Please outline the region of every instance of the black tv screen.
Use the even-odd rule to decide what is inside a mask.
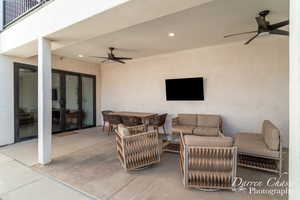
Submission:
[[[197,78],[193,78],[173,79],[169,79],[165,80],[166,88],[166,97],[167,101],[203,101],[204,99],[204,93],[203,80],[202,76]]]

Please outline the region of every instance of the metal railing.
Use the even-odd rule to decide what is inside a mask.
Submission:
[[[3,27],[7,26],[11,24],[22,17],[49,0],[2,0],[3,2]]]

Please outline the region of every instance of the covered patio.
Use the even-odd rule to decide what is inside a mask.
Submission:
[[[300,3],[295,1],[251,0],[244,2],[237,0],[206,0],[185,2],[181,1],[154,1],[117,0],[118,4],[110,6],[100,12],[98,7],[89,5],[94,12],[51,30],[36,29],[42,18],[57,22],[62,21],[53,17],[58,13],[65,13],[65,5],[57,0],[45,5],[49,10],[43,13],[41,9],[21,21],[1,32],[0,78],[3,96],[0,100],[0,123],[3,128],[0,137],[0,200],[21,199],[100,199],[111,200],[208,199],[297,199],[300,193],[299,149],[300,115],[300,23],[299,17]],[[193,87],[198,97],[169,98],[168,82],[196,78],[199,82],[188,85],[181,83],[172,87],[173,91],[184,94]],[[163,123],[158,127],[148,125],[149,116],[129,116],[128,113],[152,113],[154,119],[164,115]],[[178,154],[163,151],[163,146],[167,142],[175,147]],[[141,135],[146,139],[135,140],[125,147],[125,138]],[[103,119],[105,111],[116,117],[118,122]],[[125,123],[124,117],[135,119],[134,125]],[[17,40],[16,32],[25,34],[23,40]],[[138,126],[143,126],[143,131],[128,131]],[[139,163],[129,171],[128,162]],[[109,126],[110,134],[104,131],[105,121]],[[23,27],[34,27],[29,33]],[[73,12],[82,6],[76,3]],[[232,187],[222,188],[223,183]],[[198,189],[191,189],[199,183]]]
[[[287,199],[287,195],[252,195],[247,192],[232,192],[228,191],[208,192],[191,189],[185,189],[182,186],[182,176],[179,167],[178,154],[166,153],[162,153],[161,159],[160,163],[149,168],[128,173],[121,166],[117,157],[115,141],[115,135],[108,136],[107,133],[102,132],[102,126],[96,128],[86,129],[74,134],[65,136],[53,136],[53,161],[48,165],[42,166],[37,163],[37,140],[32,140],[8,146],[0,150],[0,154],[7,156],[14,159],[42,175],[54,178],[71,187],[83,193],[90,194],[89,198],[120,200],[124,200],[129,199],[133,200],[150,199],[154,200],[159,199],[170,199],[174,200],[187,199],[226,199],[230,200],[239,199]],[[244,168],[238,168],[237,176],[249,181],[258,179],[264,181],[275,174],[252,170]],[[284,161],[288,160],[288,153],[284,150]],[[284,162],[284,172],[288,169],[287,162]],[[287,180],[289,176],[285,175],[280,179]],[[1,174],[0,176],[11,176],[7,174]],[[18,191],[18,188],[10,192],[12,193]]]

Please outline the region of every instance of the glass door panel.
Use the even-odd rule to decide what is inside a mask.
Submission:
[[[95,125],[94,107],[94,84],[94,78],[88,77],[83,76],[82,79],[82,121],[82,127],[88,127],[93,126]]]
[[[79,105],[79,76],[77,75],[66,74],[65,79],[65,130],[77,129],[80,127],[81,113]]]
[[[95,93],[95,88],[96,76],[88,75],[77,73],[68,72],[57,70],[53,70],[52,75],[52,132],[55,133],[72,130],[83,128],[92,127],[96,125],[95,118],[96,118],[95,113],[96,113],[95,106],[96,102]],[[38,136],[38,75],[37,68],[38,67],[19,63],[15,63],[15,138],[16,142],[33,138]]]
[[[29,138],[36,137],[38,134],[38,87],[37,89],[38,83],[38,74],[36,69],[26,68],[18,68],[18,77],[17,84],[18,84],[17,88],[18,108],[16,113],[19,129],[16,140],[21,140]]]
[[[63,130],[63,106],[64,101],[62,96],[61,80],[61,73],[53,72],[52,75],[52,132],[59,132]]]

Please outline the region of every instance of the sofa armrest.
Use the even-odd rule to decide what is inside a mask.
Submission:
[[[179,124],[179,117],[176,117],[172,119],[172,126],[180,125]]]
[[[220,118],[219,129],[220,132],[223,133],[224,133],[223,128],[223,123],[222,118]]]

